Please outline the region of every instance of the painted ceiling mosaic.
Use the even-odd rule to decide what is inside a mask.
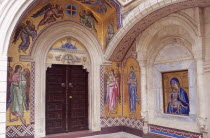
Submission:
[[[103,50],[105,50],[109,42],[112,38],[116,32],[121,26],[121,22],[120,7],[118,3],[113,0],[38,0],[28,7],[28,8],[23,14],[20,19],[14,30],[11,40],[10,46],[13,47],[13,46],[18,47],[17,52],[21,55],[28,55],[31,45],[40,32],[45,29],[50,25],[63,20],[71,20],[76,22],[82,25],[91,31],[100,42]]]

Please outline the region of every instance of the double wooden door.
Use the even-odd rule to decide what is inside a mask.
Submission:
[[[51,134],[68,132],[73,131],[88,130],[88,73],[84,70],[82,66],[74,65],[75,66],[69,65],[52,65],[52,67],[47,69],[46,82],[46,134]]]

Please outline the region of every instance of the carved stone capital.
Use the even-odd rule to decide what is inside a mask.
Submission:
[[[45,70],[47,70],[47,69],[52,67],[52,63],[46,63],[46,67]]]
[[[84,70],[85,68],[87,72],[90,72],[90,64],[84,64],[83,67]]]

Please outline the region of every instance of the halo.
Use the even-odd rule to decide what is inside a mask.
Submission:
[[[169,83],[170,85],[170,80],[175,77],[176,78],[179,80],[180,86],[181,87],[183,85],[182,80],[180,76],[176,74],[177,75],[171,74],[169,77]]]
[[[18,62],[19,63],[15,63],[12,67],[14,69],[16,65],[20,65],[22,68],[26,68],[25,67],[22,63]]]

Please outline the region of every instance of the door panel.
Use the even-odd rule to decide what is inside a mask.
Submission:
[[[83,71],[82,66],[73,66],[69,74],[70,82],[71,82],[73,87],[70,87],[70,92],[69,94],[74,98],[70,99],[71,107],[69,114],[71,119],[69,120],[69,124],[71,131],[80,130],[84,130],[88,129],[88,74],[84,69]]]
[[[88,74],[85,70],[84,71],[82,66],[71,66],[57,65],[53,65],[52,68],[51,68],[47,70],[46,85],[46,130],[47,134],[51,134],[58,133],[73,131],[86,130],[88,129]]]
[[[65,93],[66,89],[63,87],[61,87],[61,84],[66,81],[65,75],[66,76],[65,72],[65,68],[63,66],[53,65],[51,69],[50,67],[47,71],[46,84],[46,132],[47,134],[60,133],[65,132],[65,124],[66,120],[65,115]]]

